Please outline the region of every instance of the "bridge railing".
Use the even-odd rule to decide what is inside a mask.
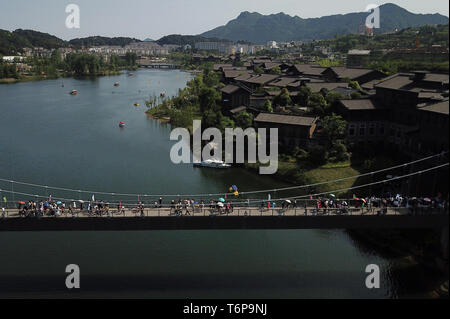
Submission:
[[[82,211],[78,209],[70,211],[66,208],[59,216],[49,215],[47,211],[47,214],[43,216],[39,213],[33,212],[22,213],[17,209],[7,209],[3,214],[0,210],[0,218],[17,217],[42,217],[46,218],[57,217],[70,217],[74,218],[81,217],[111,218],[126,217],[182,217],[219,216],[219,217],[236,216],[248,217],[265,216],[364,216],[403,215],[417,215],[415,216],[427,215],[448,214],[448,208],[427,208],[423,207],[413,208],[399,207],[377,208],[362,207],[333,208],[297,207],[284,208],[280,207],[269,208],[253,207],[248,206],[246,207],[235,207],[230,210],[206,207],[200,207],[176,209],[165,207],[144,208],[143,210],[135,209],[126,209],[122,211],[115,209],[111,209],[100,212],[88,212],[86,209]]]

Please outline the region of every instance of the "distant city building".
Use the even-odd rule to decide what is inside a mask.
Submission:
[[[268,41],[267,43],[267,47],[270,49],[276,49],[278,48],[277,43],[276,41]]]
[[[23,59],[23,57],[21,56],[3,56],[3,61],[7,62],[22,61]]]
[[[199,43],[195,43],[195,49],[205,51],[217,51],[221,53],[228,54],[232,54],[233,48],[232,44],[228,42],[197,42]]]

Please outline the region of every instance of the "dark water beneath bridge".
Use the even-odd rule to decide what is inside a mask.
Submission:
[[[81,269],[81,290],[75,296],[92,297],[138,297],[315,298],[377,298],[409,296],[421,293],[426,275],[421,269],[403,270],[397,259],[379,256],[376,252],[355,242],[345,231],[298,230],[244,231],[147,231],[125,232],[44,232],[0,233],[0,296],[19,297],[39,297],[70,296],[64,285],[66,264],[78,264]],[[170,126],[146,117],[144,101],[151,95],[164,92],[170,97],[184,86],[190,75],[179,71],[139,70],[132,78],[125,75],[88,79],[71,79],[55,80],[0,86],[0,178],[31,182],[38,184],[121,193],[151,194],[222,193],[235,183],[241,190],[262,189],[285,186],[269,177],[262,177],[238,168],[224,171],[196,169],[189,165],[175,165],[170,162],[169,153],[172,144],[169,140]],[[47,197],[51,193],[56,197],[89,199],[92,195],[15,185],[13,191]],[[381,289],[370,290],[365,287],[365,269],[368,264],[378,264],[381,269]],[[11,201],[26,200],[34,198],[2,192]],[[0,181],[0,189],[12,191],[10,183]],[[119,120],[127,122],[124,130],[118,127]],[[77,96],[68,94],[73,88],[79,91]],[[105,200],[114,200],[118,197],[104,195]],[[136,201],[135,195],[120,199]],[[112,86],[116,82],[121,82],[119,87]]]

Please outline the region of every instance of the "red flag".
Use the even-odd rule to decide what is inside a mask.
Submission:
[[[310,200],[313,200],[313,196],[311,194],[310,196]]]
[[[225,193],[225,198],[224,196],[225,200],[227,197],[227,193]]]
[[[140,198],[139,194],[137,198],[138,202],[140,202]]]

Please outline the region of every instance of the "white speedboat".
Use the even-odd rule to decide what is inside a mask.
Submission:
[[[229,164],[227,164],[220,160],[210,159],[197,163],[192,164],[196,167],[202,167],[213,168],[224,169],[229,168],[232,166]]]

